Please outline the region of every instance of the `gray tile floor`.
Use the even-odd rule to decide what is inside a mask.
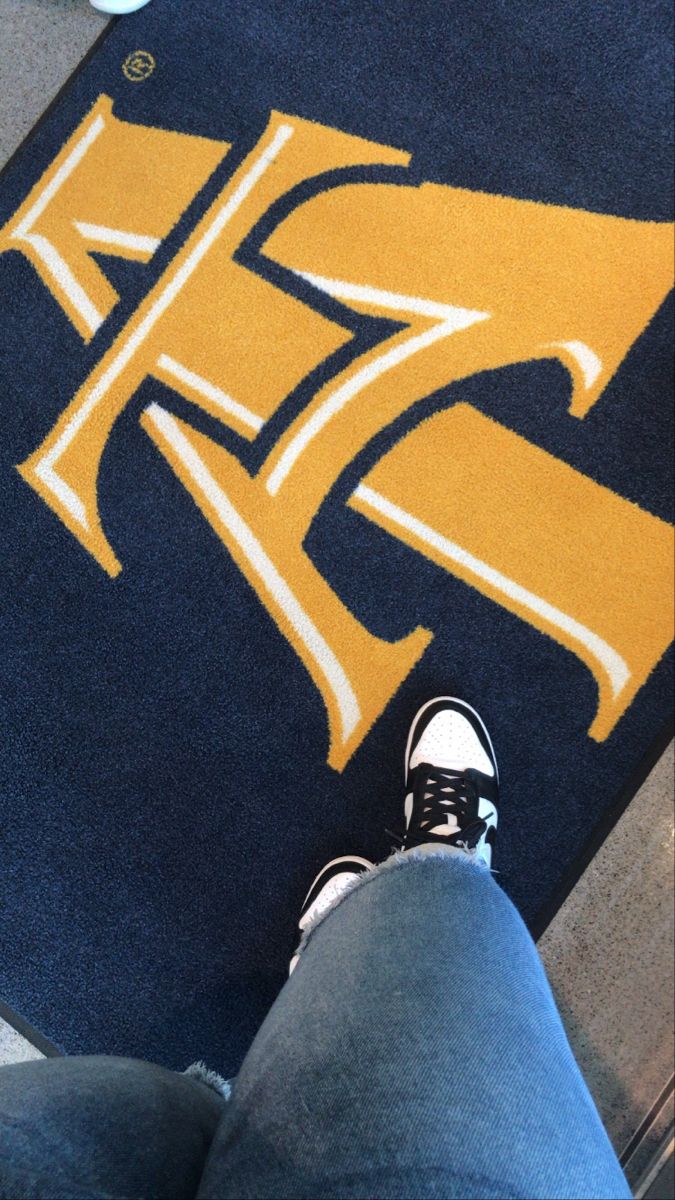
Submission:
[[[673,1072],[673,1012],[672,989],[673,945],[673,751],[671,745],[540,941],[540,948],[574,1048],[617,1151],[622,1151]],[[25,136],[105,25],[105,19],[84,0],[0,0],[0,166]],[[38,1051],[0,1020],[0,1063],[41,1056]],[[672,1115],[672,1102],[665,1105],[653,1128],[653,1139],[660,1140]]]
[[[107,19],[91,7],[87,0],[0,0],[0,165],[4,163],[30,130],[107,23]]]
[[[42,1053],[2,1019],[0,1017],[0,1065],[15,1062],[20,1062],[43,1058]]]
[[[674,921],[672,888],[674,853],[673,820],[673,748],[672,743],[538,943],[572,1044],[617,1150],[622,1152],[672,1073],[674,1052],[673,969]]]

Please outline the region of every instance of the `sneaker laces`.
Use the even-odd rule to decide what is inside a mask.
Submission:
[[[474,849],[488,828],[487,822],[478,816],[479,792],[477,782],[469,773],[436,767],[430,764],[421,763],[411,772],[413,788],[413,806],[409,827],[402,841],[406,848],[430,842],[459,847],[468,850]],[[447,835],[435,832],[438,826],[448,826],[448,815],[454,816],[458,827],[455,831]]]

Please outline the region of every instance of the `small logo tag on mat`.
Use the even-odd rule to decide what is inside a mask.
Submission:
[[[156,67],[156,61],[150,53],[142,50],[138,50],[130,54],[124,62],[122,66],[123,73],[128,80],[132,82],[138,82],[143,81],[153,74]]]

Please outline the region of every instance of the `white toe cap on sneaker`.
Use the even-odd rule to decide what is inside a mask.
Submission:
[[[131,13],[138,10],[148,4],[151,0],[90,0],[91,5],[96,9],[104,13],[111,15],[123,15]]]
[[[299,926],[302,931],[330,910],[350,887],[354,886],[359,877],[355,872],[345,871],[332,877],[319,894],[314,902],[304,913],[299,922]]]
[[[495,776],[493,764],[470,721],[459,710],[447,709],[439,712],[434,716],[424,730],[409,759],[409,768],[412,769],[422,762],[427,762],[446,768],[460,771],[473,768],[489,776]]]

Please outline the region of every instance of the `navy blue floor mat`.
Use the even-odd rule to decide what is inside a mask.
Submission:
[[[299,906],[316,869],[339,852],[384,857],[401,814],[404,735],[418,704],[438,693],[462,696],[479,709],[492,733],[502,777],[497,877],[535,932],[543,927],[665,744],[672,701],[672,226],[670,5],[517,3],[331,3],[158,0],[113,25],[4,172],[0,188],[2,652],[0,997],[61,1051],[136,1054],[179,1068],[199,1057],[232,1074],[285,977]]]

